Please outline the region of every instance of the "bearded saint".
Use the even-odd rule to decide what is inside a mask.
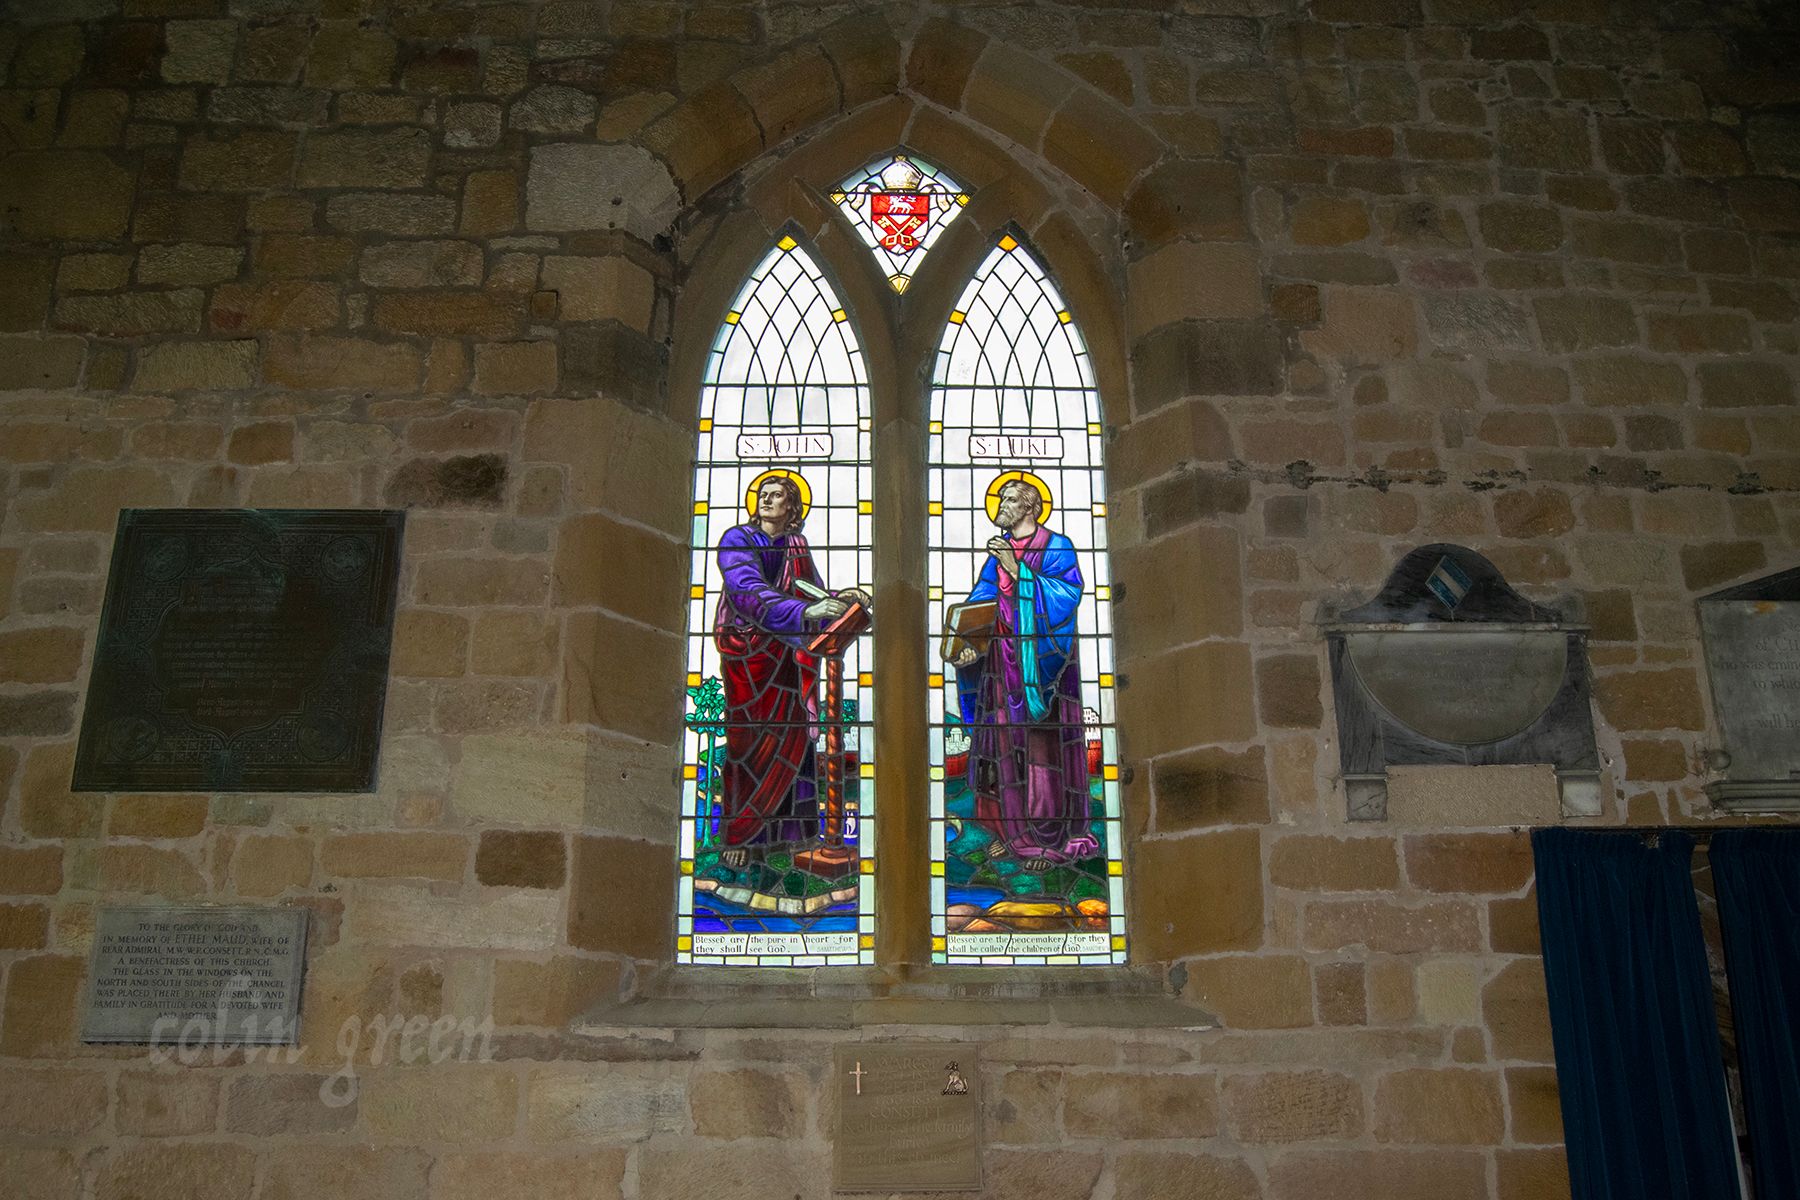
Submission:
[[[725,585],[715,613],[714,638],[721,657],[726,706],[727,759],[722,774],[725,849],[720,862],[735,869],[775,845],[803,842],[818,833],[814,740],[818,725],[819,658],[803,649],[816,633],[856,601],[868,606],[868,596],[855,588],[815,601],[795,592],[799,581],[823,587],[803,533],[802,496],[797,482],[785,476],[771,476],[757,488],[755,519],[728,530],[720,539],[718,561]]]
[[[1071,539],[1037,524],[1045,501],[1033,483],[1015,479],[1000,487],[994,519],[1002,532],[987,543],[988,556],[967,601],[995,603],[995,624],[985,653],[966,647],[954,658],[963,720],[970,733],[969,784],[975,796],[976,823],[995,836],[994,857],[1016,857],[1025,869],[1035,873],[1092,856],[1100,847],[1090,828],[1090,800],[1076,628],[1083,581]]]

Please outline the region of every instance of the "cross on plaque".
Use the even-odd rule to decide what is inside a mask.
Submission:
[[[855,1090],[857,1095],[861,1095],[861,1084],[862,1076],[867,1073],[861,1068],[860,1059],[855,1064],[854,1070],[846,1073],[855,1077]]]

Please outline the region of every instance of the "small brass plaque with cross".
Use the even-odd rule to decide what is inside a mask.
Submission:
[[[834,1141],[834,1191],[845,1192],[977,1191],[981,1186],[981,1134],[978,1047],[967,1043],[914,1041],[846,1044],[835,1047],[836,1135]]]

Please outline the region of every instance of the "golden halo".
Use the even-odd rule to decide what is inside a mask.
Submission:
[[[1053,501],[1049,486],[1038,475],[1022,470],[1005,471],[994,478],[986,490],[986,510],[991,520],[997,517],[1001,488],[1008,483],[1021,480],[1036,489],[1042,499],[1042,509],[1036,518],[1040,524],[1047,520],[1053,510]]]
[[[783,468],[772,468],[761,473],[752,480],[746,493],[746,510],[751,521],[755,521],[757,516],[759,491],[763,484],[772,478],[780,477],[790,479],[796,484],[799,491],[801,503],[801,519],[804,520],[810,511],[811,501],[811,489],[806,479],[799,472]]]

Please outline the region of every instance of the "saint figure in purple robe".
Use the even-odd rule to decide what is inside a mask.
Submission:
[[[868,595],[855,588],[816,600],[798,592],[797,584],[823,585],[803,534],[802,494],[793,479],[774,475],[758,487],[755,518],[729,530],[720,538],[718,560],[724,584],[714,619],[714,636],[721,658],[726,707],[727,759],[721,776],[725,847],[720,862],[738,868],[770,847],[809,840],[818,830],[814,737],[818,731],[819,659],[803,648],[822,627],[843,613],[852,601],[868,605]]]
[[[1027,871],[1041,872],[1095,855],[1100,848],[1090,826],[1090,798],[1076,631],[1077,613],[1084,585],[1071,539],[1037,524],[1044,500],[1033,483],[1013,479],[1000,488],[994,520],[1002,532],[987,543],[988,557],[967,600],[996,604],[995,624],[985,652],[964,648],[954,660],[963,720],[970,733],[969,784],[975,796],[975,821],[995,838],[993,855],[1016,857]]]

